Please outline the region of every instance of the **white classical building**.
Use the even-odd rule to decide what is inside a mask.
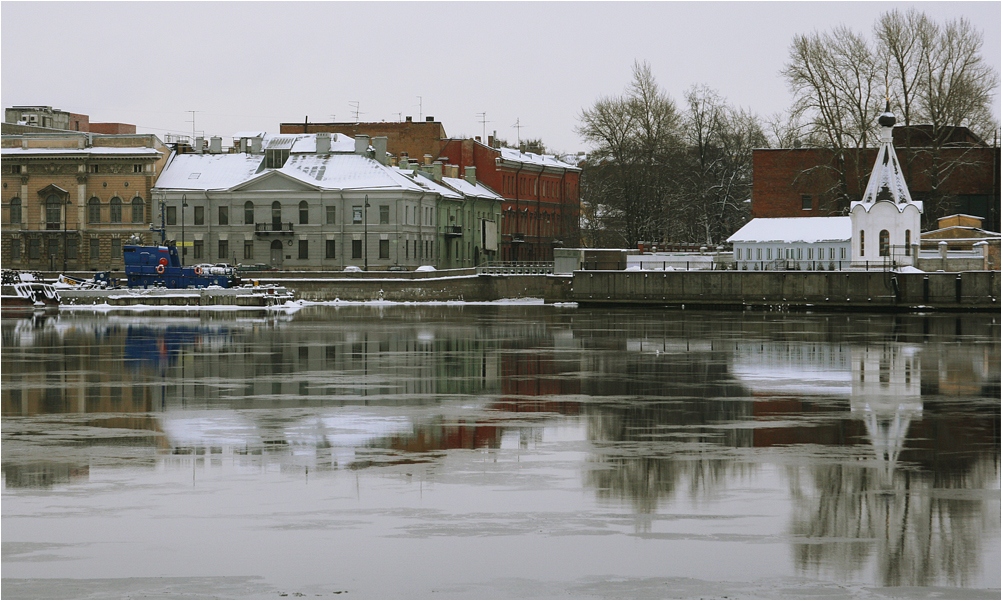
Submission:
[[[852,261],[855,266],[864,266],[876,262],[904,266],[914,265],[920,241],[921,216],[923,212],[923,203],[912,199],[892,143],[892,134],[895,118],[888,103],[884,113],[879,118],[881,143],[867,187],[861,200],[850,204],[850,215],[852,222]]]
[[[738,270],[837,270],[850,267],[850,253],[851,219],[847,217],[800,217],[796,218],[763,218],[753,219],[727,239],[733,246],[735,263]]]

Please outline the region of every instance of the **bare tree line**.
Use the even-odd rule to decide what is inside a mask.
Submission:
[[[931,217],[948,208],[949,200],[939,186],[957,170],[974,163],[973,153],[958,150],[956,130],[964,126],[983,140],[993,143],[998,126],[990,108],[1000,76],[982,57],[983,34],[962,18],[938,24],[916,9],[884,12],[875,24],[870,38],[841,24],[828,31],[797,35],[791,43],[789,61],[781,71],[794,97],[790,111],[767,120],[734,105],[703,84],[688,88],[680,107],[657,83],[648,63],[634,63],[632,81],[622,95],[601,98],[581,113],[578,134],[596,148],[587,160],[583,176],[583,234],[598,246],[634,246],[639,240],[719,244],[747,220],[752,180],[752,149],[768,147],[810,147],[830,150],[832,160],[816,167],[833,186],[822,193],[833,201],[829,208],[847,208],[852,191],[862,189],[869,168],[859,169],[867,150],[877,144],[877,117],[889,102],[902,125],[922,125],[922,139],[905,138],[907,179],[921,175],[931,189],[924,199]]]

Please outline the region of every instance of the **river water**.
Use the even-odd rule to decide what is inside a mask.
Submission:
[[[318,305],[277,317],[230,314],[183,318],[66,313],[54,318],[2,321],[2,590],[4,598],[286,598],[745,598],[1000,597],[1000,324],[998,315],[891,315],[588,309],[568,305]]]

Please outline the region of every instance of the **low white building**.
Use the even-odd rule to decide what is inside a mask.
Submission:
[[[737,270],[838,270],[850,267],[850,244],[852,232],[851,217],[804,217],[800,218],[763,218],[753,219],[729,238],[728,242],[733,245],[734,260]]]

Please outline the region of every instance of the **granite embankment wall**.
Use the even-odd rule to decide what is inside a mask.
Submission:
[[[669,272],[575,271],[570,300],[583,304],[643,304],[705,306],[779,306],[813,308],[886,310],[1000,310],[1000,273],[996,271],[976,271],[953,273],[833,272],[745,272],[729,271]]]
[[[262,283],[277,283],[296,291],[298,298],[316,301],[346,300],[351,301],[387,300],[392,301],[487,301],[516,298],[542,298],[549,302],[577,302],[583,304],[621,304],[720,307],[771,307],[879,310],[958,310],[999,311],[1001,275],[996,271],[970,271],[958,273],[824,272],[781,272],[695,271],[684,272],[628,271],[577,271],[572,276],[534,275],[442,275],[449,272],[406,274],[404,278],[387,277],[383,274],[323,274],[270,272],[257,278]]]
[[[488,301],[519,298],[542,298],[552,302],[567,301],[570,297],[571,278],[566,276],[533,275],[505,276],[484,275],[434,276],[419,278],[338,277],[334,278],[300,277],[284,277],[276,276],[255,278],[263,284],[270,283],[282,285],[295,291],[297,298],[313,301],[359,301],[382,300],[406,302],[439,301]]]

